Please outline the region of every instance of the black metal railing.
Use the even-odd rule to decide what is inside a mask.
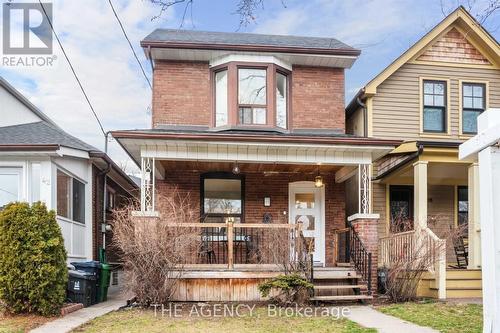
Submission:
[[[372,274],[372,253],[368,251],[360,238],[358,233],[354,229],[353,227],[350,227],[349,234],[349,256],[356,269],[361,275],[363,279],[367,284],[368,294],[371,294]]]

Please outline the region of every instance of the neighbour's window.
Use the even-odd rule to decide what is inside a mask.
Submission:
[[[469,209],[468,200],[468,187],[464,186],[459,186],[457,189],[457,197],[458,195],[457,201],[458,205],[457,210],[458,214],[458,218],[457,218],[459,226],[464,225],[468,223],[468,213]]]
[[[437,132],[439,133],[446,132],[446,116],[447,112],[446,107],[446,81],[434,81],[424,80],[423,85],[423,128],[424,132]]]
[[[4,168],[0,167],[0,209],[9,203],[20,200],[21,186],[21,180],[22,168]]]
[[[267,100],[266,95],[267,83],[267,69],[238,68],[238,95],[239,117],[239,123],[246,125],[265,125],[267,122]]]
[[[202,215],[205,222],[217,222],[226,223],[229,219],[236,223],[241,222],[243,211],[243,183],[242,176],[227,174],[207,174],[202,176]]]
[[[106,209],[108,210],[112,210],[115,208],[116,200],[116,195],[114,191],[110,188],[108,188],[107,191],[107,198]]]
[[[462,131],[466,134],[473,134],[477,133],[477,118],[485,109],[485,85],[476,83],[463,83],[462,88],[462,122],[463,126]]]
[[[228,90],[227,81],[227,76],[228,70],[222,70],[215,73],[215,105],[216,111],[215,120],[216,126],[222,126],[228,124],[228,111],[227,88]]]
[[[61,171],[57,170],[57,214],[62,217],[72,220],[76,222],[85,223],[85,184]]]
[[[390,202],[389,209],[390,207],[390,231],[394,233],[408,231],[413,229],[413,186],[396,186],[390,185],[390,195],[389,193]]]

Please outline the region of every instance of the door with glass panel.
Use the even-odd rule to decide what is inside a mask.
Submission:
[[[319,188],[315,187],[313,182],[299,182],[289,184],[290,224],[302,223],[303,234],[309,247],[312,251],[315,265],[323,266],[325,262],[325,245],[324,210],[324,188]]]
[[[0,209],[7,204],[11,202],[17,201],[21,199],[22,187],[22,168],[8,168],[0,167]]]

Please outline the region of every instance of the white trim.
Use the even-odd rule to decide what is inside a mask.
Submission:
[[[132,211],[131,213],[133,217],[156,217],[154,218],[160,217],[160,213],[157,211]]]
[[[240,62],[265,63],[271,63],[277,65],[286,69],[292,72],[292,65],[289,63],[274,56],[268,55],[262,55],[240,54],[230,54],[211,60],[208,66],[213,67],[225,64],[231,62]]]
[[[380,218],[380,214],[365,214],[357,213],[352,215],[351,215],[346,219],[350,222],[360,219],[378,219]]]

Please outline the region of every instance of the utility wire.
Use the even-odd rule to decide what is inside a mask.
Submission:
[[[117,20],[120,26],[124,36],[126,39],[138,64],[140,67],[144,77],[146,80],[150,88],[152,89],[152,86],[150,81],[133,47],[131,42],[117,13],[113,5],[111,0],[108,0],[108,1],[113,12],[115,17]]]
[[[78,76],[76,73],[74,68],[70,60],[67,55],[63,46],[57,34],[49,17],[41,0],[39,0],[40,5],[47,19],[52,31],[53,32],[67,62],[80,88],[93,114],[98,123],[99,126],[104,136],[106,136],[106,133],[100,120],[92,105],[88,96],[82,85]]]

